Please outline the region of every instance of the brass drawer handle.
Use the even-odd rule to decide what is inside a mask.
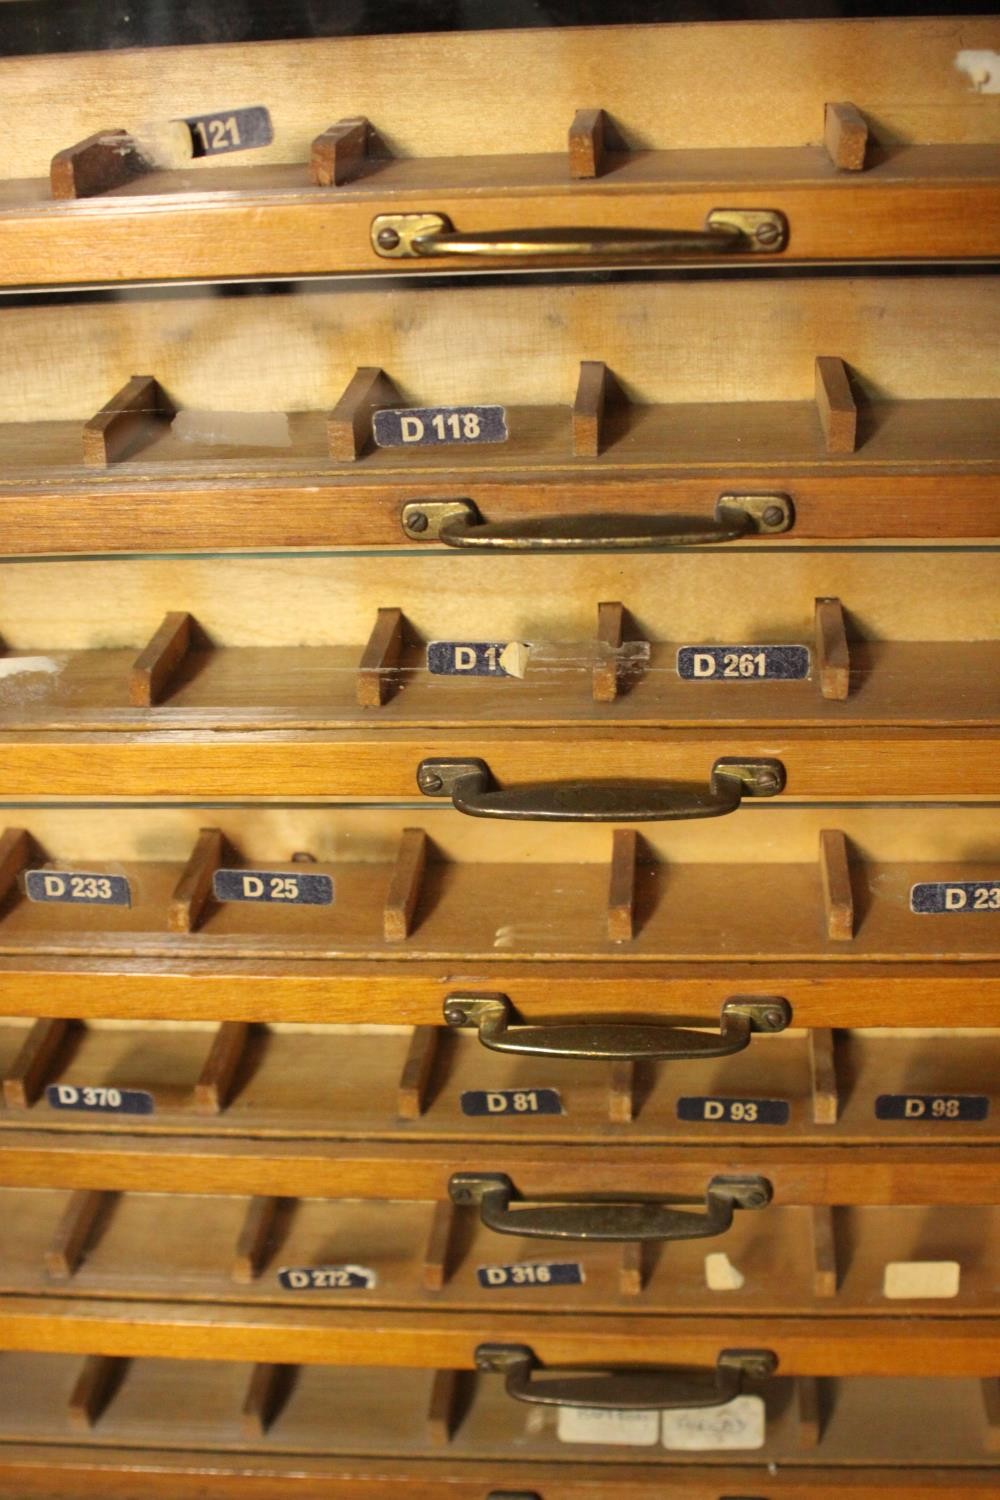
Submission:
[[[709,212],[703,228],[693,230],[637,228],[561,227],[472,232],[456,232],[448,216],[434,212],[378,215],[371,225],[371,246],[381,258],[408,259],[431,257],[545,259],[562,258],[634,260],[711,256],[734,252],[776,254],[785,248],[789,232],[785,217],[776,210],[716,209]]]
[[[749,495],[725,493],[718,498],[714,516],[603,514],[529,517],[505,522],[485,523],[471,500],[431,500],[406,502],[401,511],[402,530],[410,539],[424,542],[435,541],[460,549],[552,552],[577,551],[665,550],[730,542],[757,535],[777,535],[790,530],[795,516],[790,499],[781,493]]]
[[[785,999],[777,997],[731,997],[722,1004],[719,1034],[693,1029],[694,1022],[683,1025],[666,1018],[663,1023],[585,1022],[531,1026],[510,1026],[514,1008],[503,994],[472,995],[452,994],[444,1002],[444,1021],[454,1029],[477,1027],[480,1043],[492,1051],[522,1055],[605,1061],[687,1060],[726,1057],[746,1049],[754,1032],[779,1033],[791,1023],[791,1008]]]
[[[735,1209],[761,1209],[771,1201],[772,1189],[767,1179],[754,1175],[731,1176],[717,1175],[708,1182],[705,1195],[705,1213],[695,1213],[661,1201],[640,1199],[581,1202],[521,1202],[509,1176],[499,1173],[456,1173],[449,1180],[449,1195],[456,1206],[478,1205],[483,1226],[497,1233],[532,1238],[610,1242],[656,1242],[716,1237],[731,1228]],[[511,1209],[512,1200],[520,1206]]]
[[[708,785],[673,783],[571,781],[492,790],[492,777],[487,763],[477,758],[444,758],[423,760],[417,768],[418,789],[427,797],[451,798],[455,810],[471,816],[517,820],[595,822],[632,822],[701,819],[734,813],[744,797],[773,797],[784,789],[785,777],[781,762],[768,758],[748,760],[723,756],[713,763]]]
[[[484,1343],[477,1347],[475,1357],[477,1370],[504,1375],[506,1393],[517,1400],[541,1405],[624,1410],[684,1408],[707,1408],[723,1405],[740,1394],[745,1378],[757,1380],[769,1378],[777,1368],[777,1357],[769,1350],[722,1349],[712,1370],[693,1367],[637,1368],[600,1372],[579,1370],[544,1372],[538,1376],[539,1363],[532,1349],[525,1346]]]

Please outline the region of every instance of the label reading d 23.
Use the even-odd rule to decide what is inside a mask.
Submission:
[[[193,156],[198,157],[254,149],[269,145],[273,139],[273,128],[268,109],[262,105],[184,118],[191,133]]]
[[[375,412],[373,418],[373,432],[376,445],[382,447],[451,444],[502,443],[508,439],[505,408],[498,405],[475,405],[401,409],[383,409]]]
[[[25,875],[25,892],[29,901],[130,907],[130,886],[127,878],[119,875],[42,870],[28,870]]]
[[[788,1101],[773,1099],[734,1099],[703,1096],[679,1097],[677,1104],[677,1119],[690,1122],[697,1121],[716,1123],[780,1126],[788,1124],[790,1109]]]
[[[1000,912],[1000,878],[994,880],[967,882],[932,882],[915,884],[910,891],[910,907],[912,912],[918,914],[930,914],[964,912]]]
[[[317,1267],[281,1268],[277,1273],[279,1284],[286,1290],[320,1290],[373,1289],[377,1283],[377,1276],[373,1270],[358,1265],[338,1265]]]
[[[810,667],[809,648],[799,645],[688,645],[679,648],[677,654],[677,671],[680,678],[688,680],[754,681],[767,680],[798,680],[808,678]]]
[[[875,1103],[875,1118],[882,1120],[957,1121],[962,1122],[986,1120],[989,1113],[989,1100],[987,1096],[964,1095],[917,1095],[890,1094],[877,1096]]]
[[[545,1114],[560,1116],[563,1112],[559,1092],[549,1087],[529,1090],[464,1091],[461,1095],[461,1110],[465,1116],[488,1116]]]
[[[152,1115],[155,1109],[153,1094],[143,1090],[122,1089],[104,1086],[78,1086],[66,1084],[53,1084],[46,1087],[46,1101],[53,1108],[87,1112],[141,1115]]]
[[[549,1263],[525,1263],[506,1265],[478,1266],[476,1273],[479,1285],[484,1288],[519,1287],[549,1285],[578,1285],[584,1282],[583,1267],[579,1262],[553,1262]]]
[[[334,899],[334,887],[332,877],[322,874],[306,874],[261,870],[220,869],[215,871],[213,878],[213,895],[218,902],[255,902],[289,904],[330,905]]]
[[[431,675],[525,677],[530,647],[521,642],[460,642],[434,641],[427,644],[427,669]]]

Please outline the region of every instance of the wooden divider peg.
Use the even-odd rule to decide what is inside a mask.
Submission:
[[[69,1399],[68,1408],[68,1419],[71,1429],[85,1434],[94,1426],[108,1405],[125,1375],[128,1363],[128,1359],[98,1355],[91,1355],[86,1357]]]
[[[633,940],[635,926],[636,874],[640,848],[640,836],[635,829],[616,829],[613,834],[608,894],[607,935],[610,942],[621,942]]]
[[[403,830],[395,861],[383,910],[383,933],[386,941],[404,941],[412,931],[413,919],[418,903],[428,855],[428,839],[423,829],[409,828]]]
[[[310,178],[315,185],[326,187],[342,185],[362,175],[368,161],[386,154],[368,119],[364,117],[340,119],[313,140],[310,155]]]
[[[619,1270],[619,1291],[622,1296],[629,1297],[641,1295],[645,1284],[646,1268],[645,1245],[641,1242],[626,1242],[621,1247],[621,1256]]]
[[[192,616],[185,612],[172,612],[165,615],[163,621],[133,664],[129,682],[129,701],[135,707],[152,707],[162,701],[168,685],[190,648],[194,623]]]
[[[378,367],[359,367],[327,420],[328,447],[332,458],[343,461],[355,461],[361,456],[372,435],[372,417],[375,410],[401,404],[401,397],[392,380]]]
[[[867,122],[859,110],[851,102],[826,103],[824,118],[824,146],[832,164],[838,171],[860,171],[864,169],[869,132]]]
[[[629,405],[617,379],[604,363],[599,361],[581,361],[578,382],[572,412],[572,437],[573,453],[575,457],[597,458],[609,439],[609,418],[614,411],[620,411]]]
[[[852,391],[847,367],[842,359],[829,356],[818,356],[815,362],[815,401],[824,437],[826,452],[830,454],[846,454],[855,452],[857,444],[857,408]]]
[[[53,198],[63,200],[99,195],[121,186],[151,171],[153,166],[130,134],[125,129],[109,129],[97,133],[57,153],[50,162],[50,187]]]
[[[210,1050],[194,1089],[193,1104],[195,1114],[212,1115],[220,1113],[226,1106],[231,1088],[249,1038],[249,1023],[229,1021],[219,1024]]]
[[[49,1277],[55,1280],[66,1280],[72,1277],[85,1255],[93,1233],[104,1211],[114,1195],[103,1191],[81,1189],[73,1192],[64,1213],[44,1254],[44,1264]]]
[[[633,1060],[618,1060],[610,1063],[608,1106],[609,1121],[613,1123],[629,1123],[634,1119],[635,1098],[636,1064]]]
[[[153,376],[134,376],[83,426],[83,461],[86,466],[103,467],[128,457],[147,439],[152,428],[176,415],[175,408]]]
[[[423,1257],[422,1279],[424,1288],[429,1291],[440,1291],[449,1278],[451,1268],[450,1263],[453,1237],[456,1223],[456,1208],[450,1200],[442,1200],[435,1203],[430,1230]]]
[[[214,828],[202,828],[195,846],[171,895],[167,917],[168,929],[178,932],[192,932],[196,930],[201,915],[211,895],[214,872],[222,865],[225,856],[226,842],[220,829]]]
[[[808,1034],[809,1059],[812,1089],[812,1122],[817,1125],[836,1125],[839,1112],[839,1089],[837,1077],[833,1030],[812,1028]]]
[[[0,836],[0,907],[17,885],[18,879],[33,857],[33,842],[31,836],[27,830],[15,827],[7,827]]]
[[[444,1446],[450,1443],[457,1421],[456,1407],[460,1374],[453,1370],[439,1370],[434,1372],[427,1414],[427,1430],[429,1443],[434,1446]]]
[[[241,1409],[241,1425],[244,1437],[251,1441],[263,1437],[281,1410],[289,1395],[296,1367],[282,1364],[259,1363],[254,1366]]]
[[[827,935],[832,941],[851,941],[854,936],[854,907],[847,840],[840,830],[821,830],[819,837],[819,859]]]
[[[613,165],[608,159],[610,154],[624,153],[627,148],[612,120],[603,109],[578,109],[569,128],[568,143],[570,176],[575,179],[591,179],[602,176]]]
[[[1000,1379],[991,1377],[981,1380],[980,1385],[985,1426],[984,1445],[988,1452],[1000,1452]]]
[[[818,1298],[834,1297],[838,1289],[838,1275],[833,1210],[829,1205],[814,1205],[812,1209],[813,1283],[814,1295]]]
[[[231,1273],[232,1281],[241,1284],[250,1284],[259,1276],[271,1250],[276,1218],[282,1201],[278,1197],[256,1196],[251,1199],[237,1241]]]
[[[628,611],[622,603],[615,601],[599,602],[596,644],[597,652],[592,669],[592,697],[595,702],[609,703],[615,701],[620,691],[622,671],[621,651],[625,640],[625,632],[634,628]]]
[[[401,1073],[397,1093],[397,1115],[402,1120],[415,1120],[420,1118],[424,1110],[437,1047],[441,1034],[441,1028],[433,1025],[419,1025],[414,1027],[410,1043]]]
[[[37,1019],[3,1080],[3,1097],[8,1109],[24,1109],[30,1107],[40,1095],[70,1026],[69,1019]]]
[[[815,599],[815,646],[819,687],[824,699],[843,701],[848,698],[850,690],[850,651],[843,608],[838,598],[827,597]]]
[[[795,1380],[795,1394],[798,1446],[800,1450],[811,1450],[819,1445],[823,1429],[820,1382],[815,1378],[799,1376]]]
[[[356,698],[359,708],[379,708],[393,696],[398,686],[397,668],[408,636],[408,624],[400,608],[378,608],[375,623],[359,663],[356,681]]]

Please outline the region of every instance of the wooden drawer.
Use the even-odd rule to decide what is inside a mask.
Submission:
[[[392,548],[413,556],[466,546],[477,552],[722,546],[781,551],[815,541],[996,539],[1000,532],[996,276],[645,278],[627,281],[393,284],[390,288],[308,282],[286,297],[206,287],[18,301],[0,312],[0,457],[5,553],[13,555],[292,548]],[[498,403],[506,409],[506,441],[376,446],[371,435],[375,411]]]
[[[376,249],[373,221],[386,212],[437,213],[465,234],[574,229],[584,242],[540,262],[609,265],[654,259],[818,261],[982,257],[997,253],[999,188],[987,76],[998,28],[990,19],[728,25],[724,41],[710,25],[605,28],[395,38],[375,37],[6,60],[1,75],[14,120],[4,157],[0,228],[5,284],[439,270],[471,259],[439,252],[402,261]],[[602,245],[599,234],[703,229],[707,215],[728,205],[775,210],[788,229],[777,241],[695,244]],[[487,247],[470,266],[533,268],[539,256]],[[142,122],[176,120],[178,113],[203,123],[174,139]],[[271,111],[267,128],[250,133],[237,107],[255,104]],[[720,118],[716,79],[739,93],[740,109]],[[264,146],[222,164],[201,150],[245,149],[249,139]],[[514,77],[525,107],[511,118],[508,81]],[[45,99],[44,128],[29,128],[37,99]],[[338,78],[337,106],[329,104],[329,77]],[[86,205],[51,199],[86,195]]]

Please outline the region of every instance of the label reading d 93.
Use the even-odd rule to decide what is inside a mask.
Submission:
[[[768,680],[800,680],[809,677],[810,663],[809,648],[801,645],[691,645],[679,647],[677,655],[677,673],[684,680],[742,682]]]
[[[30,901],[40,902],[130,907],[130,888],[128,879],[123,876],[92,873],[43,870],[30,870],[25,873],[25,893]]]
[[[378,410],[373,414],[373,436],[378,447],[405,446],[425,446],[446,444],[503,443],[509,435],[505,417],[505,408],[498,405],[465,406]]]
[[[677,1104],[677,1116],[680,1121],[779,1126],[788,1125],[790,1111],[788,1101],[773,1099],[736,1099],[701,1096],[679,1097]]]
[[[218,902],[247,902],[322,905],[332,904],[334,897],[333,879],[325,874],[305,874],[260,870],[218,869],[213,875],[213,895]]]
[[[965,912],[971,913],[986,912],[1000,913],[1000,878],[992,880],[965,882],[932,882],[915,884],[910,891],[910,908],[914,914],[931,914]]]
[[[140,1115],[150,1115],[154,1113],[154,1096],[146,1091],[103,1086],[78,1086],[66,1084],[53,1084],[46,1087],[46,1101],[53,1108],[86,1112]]]

